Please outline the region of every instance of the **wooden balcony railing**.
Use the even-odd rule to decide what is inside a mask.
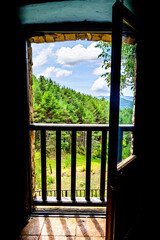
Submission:
[[[106,206],[105,189],[106,163],[107,145],[107,134],[109,130],[109,125],[105,124],[51,124],[39,124],[35,123],[30,125],[30,130],[39,130],[41,133],[41,170],[42,192],[42,197],[36,197],[33,203],[36,205],[48,205],[53,206],[57,205],[70,206]],[[71,197],[62,197],[61,180],[61,131],[72,131],[71,152]],[[76,197],[76,131],[87,131],[86,152],[86,176],[85,193],[85,197]],[[92,131],[102,131],[102,148],[101,159],[100,182],[100,197],[94,197],[91,193],[91,153],[92,135]],[[48,195],[46,176],[46,131],[56,131],[56,196],[53,197]],[[117,158],[120,162],[122,154],[123,131],[129,131],[133,132],[134,128],[133,125],[120,125],[119,130],[119,139],[118,154]]]

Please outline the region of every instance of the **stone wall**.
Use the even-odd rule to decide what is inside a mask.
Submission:
[[[32,87],[33,83],[32,70],[32,64],[33,66],[32,59],[32,51],[31,44],[28,40],[27,44],[28,56],[28,71],[29,89],[29,119],[30,123],[33,123],[33,92]],[[32,196],[34,199],[35,195],[36,180],[35,171],[35,163],[34,159],[35,155],[35,136],[34,131],[30,131],[30,135],[31,153],[31,160],[32,178]]]
[[[48,43],[55,42],[68,41],[72,41],[79,40],[79,39],[83,40],[87,39],[89,41],[99,41],[101,40],[105,42],[112,42],[112,34],[106,33],[53,33],[55,34],[51,33],[53,34],[43,34],[38,36],[34,36],[29,38],[30,43]],[[122,39],[122,41],[126,43],[133,44],[135,43],[135,39],[130,37],[123,36]]]
[[[135,112],[136,98],[136,86],[137,72],[137,61],[135,57],[135,71],[134,86],[134,90],[133,101],[134,103],[133,108],[132,123],[133,124],[135,124]],[[134,152],[134,135],[135,134],[131,133],[131,153],[133,156]]]
[[[53,42],[67,41],[71,41],[80,40],[78,39],[84,40],[86,39],[90,41],[99,41],[101,40],[105,42],[111,42],[112,40],[112,35],[110,34],[102,33],[98,34],[90,33],[56,33],[52,34],[44,34],[40,36],[34,36],[28,39],[32,43],[44,43],[44,42],[48,43]]]

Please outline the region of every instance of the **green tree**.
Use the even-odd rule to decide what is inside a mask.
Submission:
[[[121,110],[123,109],[120,109],[119,118],[119,123],[122,124],[132,124],[132,119],[133,109],[125,108],[126,109]]]
[[[127,43],[122,43],[121,60],[121,68],[120,87],[121,93],[122,95],[122,90],[127,87],[130,87],[133,91],[134,87],[135,69],[136,45],[132,45]],[[111,82],[111,70],[110,72],[111,64],[111,43],[100,41],[99,41],[95,47],[97,47],[101,49],[102,50],[101,55],[100,53],[98,57],[104,58],[103,59],[103,61],[102,68],[106,70],[106,72],[100,76],[103,77],[104,77],[106,81],[108,86],[110,86]]]
[[[41,109],[40,109],[43,115],[43,121],[45,118],[45,122],[48,122],[57,123],[61,121],[61,112],[62,114],[61,106],[60,106],[58,101],[50,91],[47,91],[43,94],[41,104]]]

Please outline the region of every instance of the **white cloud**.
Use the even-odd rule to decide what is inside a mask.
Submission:
[[[96,80],[95,81],[92,86],[91,89],[98,97],[98,95],[102,95],[106,96],[110,94],[110,89],[107,85],[106,80],[105,82],[104,78],[101,77]]]
[[[56,51],[57,59],[57,63],[59,63],[68,67],[75,66],[87,61],[97,61],[98,57],[98,56],[101,52],[101,49],[97,48],[95,48],[96,43],[92,43],[86,48],[82,46],[84,45],[79,44],[73,47],[74,48],[67,47],[63,47]]]
[[[37,76],[38,78],[41,74],[42,75],[47,78],[57,77],[58,78],[62,77],[66,77],[72,74],[72,71],[70,71],[58,68],[53,67],[49,67],[45,69],[42,73]]]
[[[50,46],[46,48],[42,48],[38,53],[38,55],[34,58],[33,59],[33,65],[34,69],[36,67],[38,67],[46,63],[47,61],[48,56],[53,56],[53,52],[52,52],[54,45],[54,43],[53,43],[49,45]]]
[[[124,88],[122,91],[123,95],[126,96],[133,96],[133,90],[131,90],[131,87],[126,87],[128,88]]]
[[[106,71],[103,67],[102,69],[102,64],[100,67],[96,68],[93,72],[93,74],[98,76],[103,74],[107,72]]]
[[[111,69],[111,68],[104,69],[106,68],[102,67],[102,65],[99,66],[101,67],[96,68],[93,72],[94,75],[101,76],[103,74],[108,73],[106,72],[110,73]]]

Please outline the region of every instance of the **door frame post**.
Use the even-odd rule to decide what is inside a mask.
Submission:
[[[107,214],[106,225],[107,229],[106,233],[106,240],[115,240],[115,206],[116,208],[115,201],[115,178],[117,170],[117,165],[118,143],[118,134],[119,116],[119,112],[120,80],[120,70],[121,56],[122,34],[122,10],[123,4],[118,1],[112,6],[112,50],[111,57],[112,55],[111,66],[111,81],[110,104],[110,111],[109,130],[109,143],[108,166],[108,173],[107,196]]]

